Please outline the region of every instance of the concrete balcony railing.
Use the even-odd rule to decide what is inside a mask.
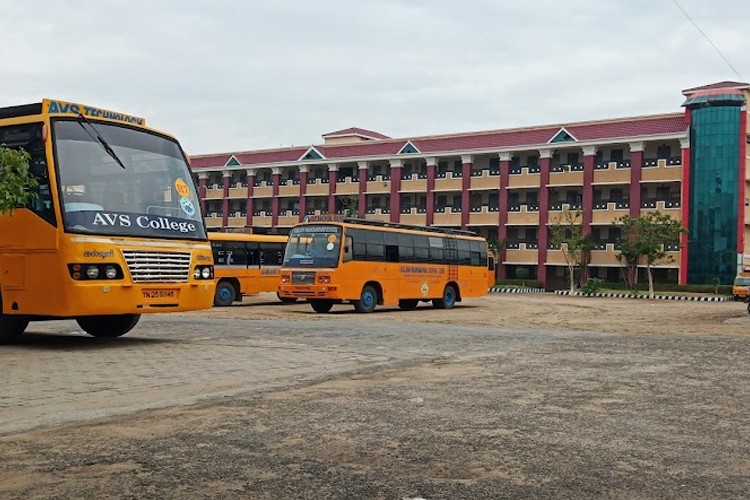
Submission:
[[[583,185],[583,170],[582,165],[561,165],[554,168],[550,173],[549,186],[579,186]]]
[[[223,187],[218,187],[218,185],[213,185],[213,187],[208,187],[206,190],[206,194],[204,199],[223,199],[224,193]]]
[[[509,174],[508,188],[536,188],[540,187],[540,179],[541,175],[537,167],[529,168],[531,167],[520,167],[516,169],[511,169],[510,176]]]
[[[499,222],[499,208],[486,205],[478,207],[472,207],[470,211],[469,220],[469,225],[482,225],[497,226]]]
[[[528,207],[525,203],[516,207],[509,207],[507,214],[507,225],[532,225],[539,226],[540,217],[538,207],[539,206],[532,207]]]
[[[221,214],[214,212],[206,215],[204,219],[206,227],[213,228],[218,227],[222,227],[223,223],[223,218]]]
[[[367,193],[390,193],[390,176],[376,175],[368,177],[367,186]]]
[[[593,184],[629,184],[631,181],[631,172],[629,160],[625,160],[621,161],[613,161],[597,164],[595,167],[593,179]]]
[[[514,264],[537,265],[539,257],[538,252],[538,248],[536,243],[507,243],[505,249],[505,259],[502,264]]]
[[[367,210],[365,218],[369,220],[374,220],[384,222],[390,222],[390,210],[388,209],[375,208],[371,208]]]
[[[488,170],[483,170],[477,175],[472,174],[470,182],[470,190],[478,190],[499,189],[500,185],[500,177],[499,173],[492,173]]]
[[[281,183],[279,187],[279,197],[298,197],[300,194],[300,187],[298,181],[290,180]]]
[[[449,171],[442,173],[437,173],[435,181],[435,191],[462,191],[463,181],[461,174]]]
[[[339,180],[336,185],[336,194],[346,195],[347,194],[351,195],[355,195],[359,193],[359,179],[354,179],[351,177],[346,177],[342,180]]]
[[[669,159],[657,159],[659,160],[644,161],[644,166],[641,175],[641,183],[654,182],[677,182],[682,180],[682,168],[681,161],[670,164]],[[656,164],[652,166],[653,162]]]
[[[445,208],[436,210],[433,216],[433,225],[442,226],[461,226],[461,214],[460,210],[456,211],[456,210],[450,207],[445,207]]]
[[[601,201],[599,202],[595,202],[592,214],[592,224],[597,225],[608,225],[613,223],[618,218],[630,214],[629,202],[625,201],[613,202],[615,201]]]
[[[248,194],[248,189],[246,185],[241,184],[230,187],[229,192],[229,198],[237,199],[238,198],[242,199],[246,199]]]
[[[252,220],[254,226],[264,226],[268,227],[272,226],[273,219],[272,217],[272,213],[269,211],[260,210],[255,212],[253,216],[253,222]]]
[[[329,184],[326,179],[324,183],[324,179],[309,179],[315,182],[308,182],[306,189],[306,196],[327,196],[329,193]]]
[[[228,217],[227,226],[230,227],[245,227],[247,224],[247,217],[245,213],[241,212],[234,212]]]
[[[406,224],[417,225],[423,226],[426,225],[426,214],[424,209],[412,207],[406,214],[403,210],[400,216],[400,223]]]
[[[278,220],[278,226],[287,227],[293,226],[299,223],[300,219],[299,210],[287,210],[280,212]]]
[[[265,183],[259,186],[255,186],[253,192],[253,198],[269,198],[273,196],[273,186]]]
[[[426,192],[427,188],[427,182],[426,175],[420,174],[413,174],[401,180],[401,192]]]
[[[682,211],[680,201],[656,200],[642,200],[640,213],[645,213],[651,211],[657,211],[663,214],[667,214],[677,221],[681,221]]]

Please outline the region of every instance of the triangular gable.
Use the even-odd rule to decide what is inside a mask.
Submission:
[[[315,160],[320,160],[326,158],[312,145],[298,161]]]
[[[232,155],[225,164],[224,166],[240,166],[241,164],[237,158],[233,155]]]
[[[411,141],[407,141],[407,142],[401,149],[398,153],[399,155],[404,154],[419,154],[420,152],[412,143]]]
[[[548,144],[568,142],[576,142],[577,140],[572,134],[563,127],[548,141]]]

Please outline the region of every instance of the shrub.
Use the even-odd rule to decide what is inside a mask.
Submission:
[[[586,294],[591,294],[598,293],[603,287],[606,282],[602,279],[595,277],[593,277],[588,279],[586,283],[580,288],[580,292]]]

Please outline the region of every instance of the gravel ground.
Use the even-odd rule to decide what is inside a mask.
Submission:
[[[133,497],[354,498],[645,497],[684,498],[748,497],[750,488],[750,374],[748,370],[750,318],[740,303],[654,303],[623,300],[496,295],[471,301],[453,311],[382,312],[364,316],[350,313],[345,305],[326,316],[312,315],[306,305],[274,306],[264,298],[249,300],[246,305],[179,317],[162,316],[145,322],[145,331],[133,334],[147,338],[165,331],[183,331],[186,345],[200,333],[210,335],[194,347],[204,351],[242,336],[316,350],[380,357],[379,362],[328,375],[255,386],[250,390],[188,406],[178,406],[0,436],[0,496],[8,498]],[[37,334],[30,343],[64,339]]]

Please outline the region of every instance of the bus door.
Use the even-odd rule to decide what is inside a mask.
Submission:
[[[280,275],[280,270],[283,259],[284,247],[286,246],[282,243],[270,242],[261,242],[259,245],[259,253],[260,275],[258,279],[259,291],[275,291],[278,287]]]

